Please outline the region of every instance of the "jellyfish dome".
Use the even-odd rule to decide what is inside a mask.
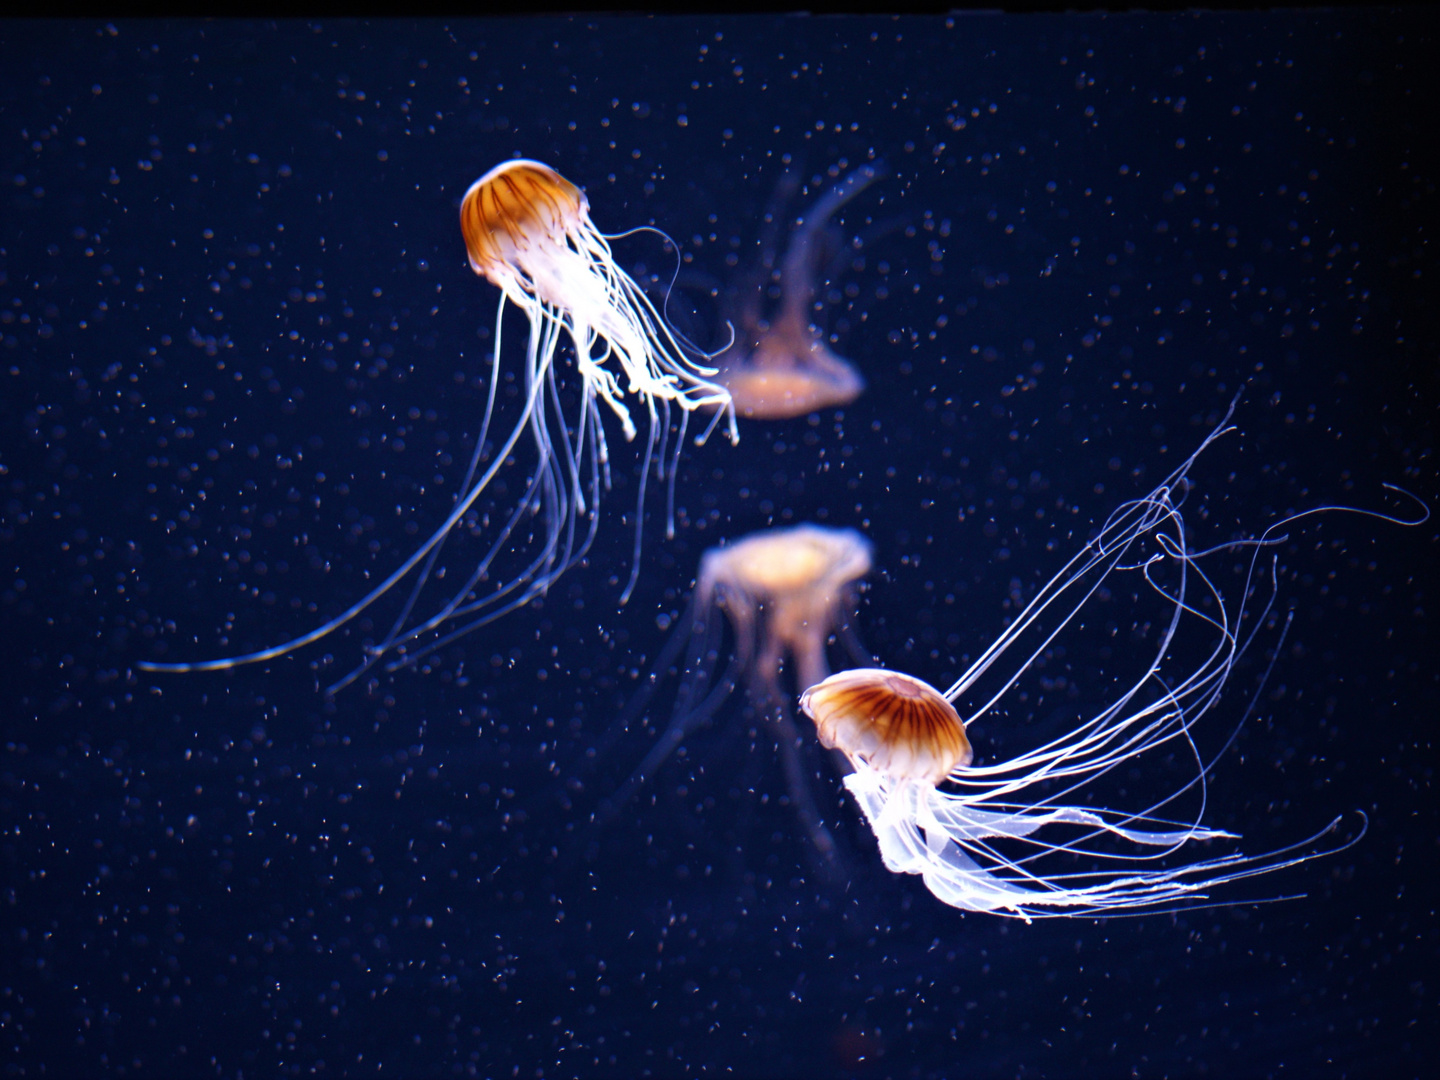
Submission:
[[[736,633],[738,656],[745,667],[774,685],[783,655],[793,655],[801,685],[809,685],[830,673],[825,661],[825,641],[834,628],[843,624],[853,606],[854,584],[872,569],[872,545],[857,531],[804,524],[790,528],[764,531],[707,551],[702,561],[694,600],[701,610],[723,607]],[[764,698],[780,696],[768,687]]]
[[[839,673],[806,690],[800,699],[801,709],[815,720],[822,745],[839,751],[870,769],[896,779],[922,781],[938,785],[955,769],[971,764],[973,752],[955,707],[930,685],[905,673],[876,669],[856,669]]]

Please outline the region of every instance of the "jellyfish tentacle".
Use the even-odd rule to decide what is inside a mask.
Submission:
[[[285,655],[321,639],[349,622],[383,596],[425,559],[429,552],[445,538],[479,497],[502,466],[524,432],[535,405],[536,393],[532,392],[527,398],[522,420],[511,433],[500,452],[474,487],[452,510],[440,527],[395,570],[380,583],[340,613],[314,629],[277,645],[230,657],[207,661],[181,662],[137,661],[136,666],[142,670],[154,672],[206,672],[226,670],[248,664],[267,661]]]
[[[660,768],[670,755],[685,742],[688,737],[710,720],[732,691],[739,680],[740,664],[733,658],[724,673],[707,695],[693,708],[673,719],[650,750],[622,785],[610,796],[603,800],[596,816],[597,825],[608,822]]]
[[[327,696],[332,696],[355,681],[371,668],[398,639],[431,575],[435,564],[450,534],[431,550],[419,572],[401,609],[395,618],[379,649],[372,651],[368,650],[364,661],[344,677],[325,689]],[[492,353],[491,370],[485,410],[479,432],[463,478],[457,490],[456,502],[469,491],[480,463],[483,459],[500,379],[500,370],[503,316],[506,295],[502,289],[497,313],[495,343]]]
[[[870,667],[875,665],[877,659],[864,644],[852,619],[843,619],[835,628],[836,636],[847,652],[859,667]],[[849,590],[842,601],[842,610],[851,611],[858,609],[857,598],[854,590]]]
[[[665,674],[685,650],[686,656],[681,669],[685,674],[682,694],[696,681],[708,683],[711,670],[704,659],[717,649],[721,628],[708,599],[708,591],[703,585],[696,589],[670,636],[641,681],[641,688],[632,696],[618,715],[611,720],[601,738],[586,749],[583,773],[592,773],[604,763],[618,742],[635,728],[637,722],[645,713]],[[676,712],[687,711],[683,699],[677,702]],[[571,777],[567,784],[580,782],[579,777]]]
[[[641,462],[636,507],[636,517],[631,557],[631,566],[627,583],[618,601],[623,608],[628,602],[639,580],[644,520],[644,510],[650,472],[656,453],[658,420],[652,404],[649,420],[647,443]]]
[[[666,509],[666,539],[673,539],[675,534],[675,491],[679,469],[680,454],[684,444],[690,415],[688,411],[681,410],[679,428],[676,436],[674,449],[669,464],[667,482]],[[668,429],[668,405],[666,421]]]
[[[778,694],[768,702],[778,730],[777,742],[792,806],[822,863],[833,863],[837,857],[836,844],[830,829],[826,826],[816,804],[810,780],[806,775],[800,749],[802,742],[795,725],[788,701]]]
[[[514,610],[519,609],[546,592],[555,579],[587,556],[597,535],[599,518],[591,513],[585,536],[574,550],[567,547],[564,559],[557,566],[549,551],[542,551],[525,570],[493,592],[468,604],[462,603],[444,608],[437,615],[413,628],[397,641],[396,648],[403,656],[387,665],[387,672],[410,666],[439,649]],[[454,598],[457,603],[470,593],[526,515],[537,511],[539,500],[531,494],[539,482],[538,477],[532,479],[527,495],[517,506],[480,563]],[[404,644],[438,628],[442,623],[477,612],[484,612],[480,616],[428,642],[421,649],[411,650]],[[601,478],[592,452],[590,482],[593,501],[597,496]],[[598,426],[592,411],[592,427]],[[573,529],[573,517],[567,519]]]
[[[545,419],[531,426],[539,460],[527,481],[526,491],[465,582],[438,612],[398,637],[393,635],[371,652],[374,658],[396,649],[405,650],[406,644],[458,617],[492,605],[517,590],[522,598],[504,606],[501,613],[517,609],[547,590],[550,583],[581,557],[568,552],[556,567],[556,531],[563,523],[573,534],[574,516],[556,481],[557,457]],[[524,570],[495,592],[468,605],[463,602],[488,571],[522,520],[547,504],[558,511],[546,517],[547,539]],[[387,671],[412,663],[416,659],[493,620],[491,616],[468,624],[430,643],[422,652],[410,654]],[[553,406],[559,411],[558,389],[554,382],[554,363],[546,360],[536,375],[537,386],[548,391]],[[553,347],[545,351],[553,361]],[[590,415],[587,407],[582,415]]]

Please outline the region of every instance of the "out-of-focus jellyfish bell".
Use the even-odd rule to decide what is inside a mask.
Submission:
[[[270,648],[210,661],[181,663],[140,662],[149,671],[210,671],[276,658],[319,640],[345,625],[414,572],[410,593],[386,635],[364,646],[365,662],[329,689],[341,687],[393,652],[390,669],[413,662],[458,637],[532,601],[586,554],[594,538],[602,493],[610,487],[609,456],[598,401],[617,417],[627,441],[637,433],[630,404],[640,404],[648,420],[648,440],[641,469],[630,580],[619,600],[624,604],[637,580],[647,482],[652,464],[672,485],[691,412],[704,408],[716,410],[696,441],[702,444],[723,420],[732,441],[738,438],[729,392],[713,378],[716,369],[693,358],[641,290],[614,259],[607,238],[593,224],[584,192],[547,165],[516,159],[493,168],[472,185],[461,202],[460,221],[471,268],[501,289],[487,405],[468,471],[448,517],[395,571],[347,609],[309,632]],[[485,514],[497,523],[484,538],[484,551],[458,576],[435,566],[441,547],[520,448],[526,434],[536,456],[513,509]],[[487,442],[505,358],[502,333],[507,300],[525,314],[529,332],[518,382],[524,393],[522,411],[498,448]],[[570,416],[562,408],[561,346],[568,342],[574,355],[578,404]],[[427,582],[444,578],[450,595],[424,619],[411,619]],[[673,408],[680,410],[673,451],[667,450]],[[507,556],[517,565],[502,570]]]
[[[1148,496],[1120,505],[1097,535],[1049,581],[946,693],[899,672],[870,668],[839,672],[804,691],[799,704],[815,722],[821,743],[845,753],[856,770],[844,780],[873,828],[886,866],[894,872],[919,874],[936,897],[958,908],[1022,917],[1123,914],[1197,903],[1220,885],[1301,863],[1349,846],[1364,832],[1327,846],[1321,839],[1338,828],[1339,817],[1315,837],[1262,855],[1231,854],[1197,859],[1188,853],[1197,842],[1239,839],[1232,833],[1203,825],[1209,771],[1238,734],[1239,724],[1210,751],[1201,751],[1196,725],[1220,697],[1237,658],[1265,623],[1275,597],[1276,567],[1258,565],[1263,551],[1284,539],[1278,531],[1314,510],[1284,519],[1258,536],[1199,551],[1190,547],[1180,510],[1189,472],[1200,452],[1227,429],[1223,424]],[[1095,672],[1111,703],[1065,724],[1063,717],[1076,710],[1063,692],[1039,745],[1007,760],[975,765],[966,727],[982,716],[1007,729],[1057,687],[1085,677],[1083,634],[1102,634],[1106,669]],[[1249,571],[1234,591],[1202,568],[1212,556],[1249,551]],[[1246,608],[1255,588],[1264,582],[1269,596],[1258,614]],[[1133,810],[1107,806],[1106,801],[1146,799]],[[1352,511],[1388,521],[1413,524],[1387,514]],[[1116,625],[1132,627],[1128,639],[1112,637]],[[1134,792],[1153,782],[1155,789],[1143,797]]]
[[[785,655],[793,656],[801,685],[807,685],[829,674],[824,652],[827,638],[839,626],[845,625],[853,610],[855,584],[872,569],[872,545],[854,529],[804,525],[755,533],[734,543],[709,549],[703,556],[693,604],[697,612],[723,608],[734,629],[737,642],[736,654],[741,667],[764,681],[765,698],[783,698],[772,689]]]
[[[793,664],[797,688],[816,682],[828,676],[827,645],[833,634],[862,663],[870,660],[850,625],[857,606],[857,584],[872,567],[872,548],[868,540],[855,530],[807,524],[756,533],[705,552],[692,598],[669,642],[659,655],[644,689],[634,698],[609,733],[607,747],[640,720],[657,686],[683,653],[678,688],[669,721],[627,781],[603,805],[597,816],[604,820],[629,801],[637,788],[653,777],[666,758],[720,709],[737,683],[744,682],[750,702],[772,728],[792,804],[819,854],[829,857],[834,843],[815,811],[791,707],[794,696],[782,689],[782,669]],[[717,680],[724,626],[728,622],[735,640],[727,665]]]

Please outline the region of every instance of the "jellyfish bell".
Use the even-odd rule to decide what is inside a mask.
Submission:
[[[471,186],[460,203],[461,230],[471,268],[500,289],[487,402],[473,454],[453,505],[441,525],[378,585],[337,615],[311,630],[272,647],[203,662],[138,662],[140,669],[155,672],[217,671],[283,656],[337,632],[408,578],[411,588],[386,634],[363,645],[364,661],[328,689],[333,693],[388,657],[386,671],[415,663],[446,644],[533,601],[586,556],[596,535],[599,505],[610,486],[610,457],[598,402],[603,401],[629,441],[638,433],[631,405],[639,405],[649,426],[641,461],[630,578],[619,599],[625,604],[638,579],[647,485],[652,466],[669,485],[668,532],[673,532],[673,486],[691,412],[715,410],[695,441],[702,444],[722,422],[732,442],[738,439],[733,405],[706,358],[688,349],[614,258],[607,238],[592,222],[586,197],[577,186],[543,163],[518,158],[493,168]],[[488,439],[500,384],[506,378],[503,332],[507,302],[523,312],[529,332],[516,382],[524,393],[520,413],[498,447]],[[493,497],[510,485],[491,485],[502,470],[521,461],[524,440],[534,455],[513,507],[476,505],[488,489]],[[480,534],[482,549],[456,576],[437,564],[442,548],[456,530]],[[447,594],[426,616],[417,616],[427,585],[444,580]],[[565,343],[574,361],[574,380],[562,375]],[[669,449],[672,414],[679,411],[673,451]],[[579,400],[567,409],[564,389]],[[488,533],[471,518],[490,523]]]
[[[811,335],[808,325],[783,318],[746,359],[722,359],[717,378],[730,392],[736,413],[743,418],[757,420],[787,419],[849,404],[861,395],[866,386],[864,378],[854,366]]]
[[[1342,818],[1305,840],[1258,855],[1194,855],[1198,844],[1239,839],[1235,834],[1203,824],[1212,772],[1259,700],[1269,666],[1234,725],[1206,740],[1199,724],[1221,697],[1238,659],[1267,623],[1278,585],[1278,563],[1260,561],[1288,525],[1309,514],[1344,511],[1399,524],[1420,522],[1380,512],[1328,506],[1291,515],[1257,535],[1204,550],[1191,547],[1181,509],[1190,471],[1201,452],[1229,428],[1229,414],[1197,450],[1146,496],[1120,505],[1090,542],[1044,585],[988,649],[944,693],[911,675],[875,668],[842,671],[807,689],[799,700],[823,743],[844,753],[855,770],[844,781],[876,835],[885,865],[893,872],[918,874],[938,899],[959,908],[1018,917],[1121,915],[1208,903],[1218,887],[1343,850],[1364,835],[1365,817],[1347,839],[1329,840]],[[1104,669],[1097,673],[1109,703],[1100,708],[1062,705],[1070,719],[1021,754],[976,765],[966,729],[981,717],[999,718],[1027,699],[1036,708],[1059,663],[1076,679],[1086,634],[1100,634]],[[1209,565],[1222,553],[1248,555],[1248,568],[1237,590]],[[1113,626],[1131,625],[1130,648],[1112,648]],[[1134,652],[1136,671],[1117,675],[1120,654]],[[1269,662],[1284,643],[1285,619]],[[1255,595],[1266,597],[1258,612],[1249,607]]]
[[[504,290],[514,281],[528,293],[536,292],[535,278],[546,279],[543,261],[534,269],[527,268],[525,262],[536,255],[551,259],[554,250],[567,244],[567,235],[583,229],[589,218],[589,203],[582,191],[552,168],[533,160],[515,159],[499,164],[470,185],[461,203],[462,232],[471,269]],[[553,297],[561,296],[561,289],[544,283],[539,288]]]
[[[735,543],[711,549],[703,557],[696,592],[698,604],[723,608],[735,630],[740,654],[748,669],[765,679],[778,678],[779,667],[786,654],[794,659],[800,684],[804,686],[829,674],[825,659],[825,641],[853,605],[853,585],[871,570],[873,549],[869,541],[853,529],[837,529],[804,524],[795,527],[752,534]],[[767,686],[763,698],[781,698]]]
[[[853,529],[840,529],[802,524],[794,527],[753,533],[736,542],[715,547],[706,552],[702,566],[702,577],[733,582],[761,595],[783,597],[802,593],[819,597],[832,597],[836,588],[849,584],[869,571],[872,560],[872,547],[869,541]]]
[[[901,781],[924,781],[936,786],[957,768],[969,765],[974,755],[955,706],[930,685],[905,673],[865,667],[835,674],[808,688],[800,697],[800,709],[815,721],[821,744],[840,751],[849,759]]]
[[[737,685],[744,684],[748,699],[773,734],[792,804],[817,853],[828,859],[834,843],[816,811],[790,703],[794,697],[782,687],[782,672],[793,665],[797,688],[828,676],[827,647],[833,635],[858,662],[870,660],[852,627],[859,583],[872,567],[872,544],[856,530],[804,524],[790,528],[759,532],[705,552],[688,606],[643,684],[597,748],[593,763],[635,727],[651,728],[646,714],[653,697],[672,669],[679,680],[669,718],[627,780],[603,802],[595,818],[602,823],[614,817],[682,744],[715,716]],[[734,642],[722,669],[723,633],[728,624]]]

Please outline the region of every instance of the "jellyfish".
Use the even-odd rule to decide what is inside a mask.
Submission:
[[[627,442],[638,434],[632,405],[642,406],[648,426],[640,483],[629,581],[619,600],[623,605],[637,582],[647,481],[653,464],[670,485],[670,508],[676,469],[691,412],[715,410],[696,442],[702,445],[722,421],[732,442],[738,440],[732,399],[702,355],[693,355],[611,253],[609,239],[591,221],[586,194],[548,165],[518,158],[495,167],[470,186],[460,205],[460,224],[471,268],[500,289],[486,409],[468,470],[448,516],[390,575],[342,612],[306,633],[268,648],[219,659],[194,662],[140,662],[142,670],[164,672],[214,671],[280,657],[328,636],[362,613],[413,574],[409,595],[384,637],[364,647],[364,662],[329,689],[334,692],[392,653],[387,670],[404,666],[532,601],[585,556],[594,540],[602,495],[610,486],[609,454],[600,406],[614,416]],[[442,547],[455,531],[477,531],[465,520],[494,479],[527,442],[535,457],[518,500],[483,543],[483,550],[437,609],[423,619],[411,618],[427,582],[447,576],[435,567]],[[502,345],[506,303],[518,308],[529,324],[522,371],[523,409],[497,450],[487,442],[506,360]],[[562,404],[562,347],[566,342],[573,359],[579,399],[568,416]],[[524,566],[502,573],[497,561],[515,545]],[[678,433],[669,449],[672,410],[678,411]],[[673,534],[673,513],[667,513],[667,531]]]
[[[834,634],[858,662],[872,662],[849,624],[855,612],[857,584],[872,568],[872,544],[854,529],[804,525],[762,532],[706,551],[688,608],[656,661],[646,685],[614,725],[604,750],[642,715],[662,677],[685,651],[672,717],[627,781],[602,804],[596,819],[603,822],[613,816],[697,728],[708,722],[742,680],[752,705],[773,725],[791,802],[818,855],[828,859],[835,845],[815,808],[800,751],[801,742],[790,707],[791,694],[782,689],[782,668],[792,666],[797,687],[812,685],[828,676],[827,643]],[[733,652],[717,680],[723,626],[727,619],[734,636]]]
[[[1199,448],[1146,496],[1119,505],[1096,535],[1031,600],[990,647],[944,692],[909,674],[872,667],[840,672],[810,686],[799,699],[822,744],[845,754],[855,770],[844,781],[876,835],[884,863],[891,872],[918,874],[935,897],[957,908],[1030,919],[1050,915],[1110,916],[1196,905],[1222,885],[1295,865],[1347,848],[1364,834],[1365,814],[1347,839],[1334,839],[1343,817],[1307,839],[1260,855],[1191,853],[1208,843],[1238,840],[1237,834],[1202,824],[1211,773],[1254,708],[1259,688],[1217,750],[1203,751],[1196,725],[1218,702],[1238,659],[1267,624],[1281,626],[1270,664],[1283,641],[1289,619],[1269,621],[1278,583],[1277,557],[1262,558],[1291,523],[1310,514],[1342,510],[1401,524],[1419,524],[1380,512],[1323,506],[1278,521],[1260,535],[1201,550],[1191,546],[1181,511],[1191,469],[1201,452],[1230,428],[1228,414]],[[1134,650],[1115,644],[1098,679],[1117,689],[1106,706],[1088,714],[1062,697],[1059,719],[1032,748],[1005,760],[977,764],[966,728],[983,717],[998,726],[1015,700],[1037,702],[1083,668],[1070,662],[1078,634],[1135,644]],[[1240,590],[1223,589],[1215,557],[1239,555],[1246,570]],[[1103,805],[1154,779],[1162,788],[1126,809]],[[1248,608],[1256,592],[1266,597],[1258,614]]]
[[[764,291],[756,281],[746,290],[739,315],[740,335],[737,344],[719,357],[716,379],[730,391],[736,412],[749,419],[784,419],[850,403],[865,389],[864,379],[850,362],[835,354],[811,323],[817,266],[831,216],[883,173],[883,165],[868,165],[852,171],[806,212],[787,249],[781,274],[781,307],[775,319],[762,320],[760,301]],[[792,177],[788,177],[780,196],[795,185]]]

